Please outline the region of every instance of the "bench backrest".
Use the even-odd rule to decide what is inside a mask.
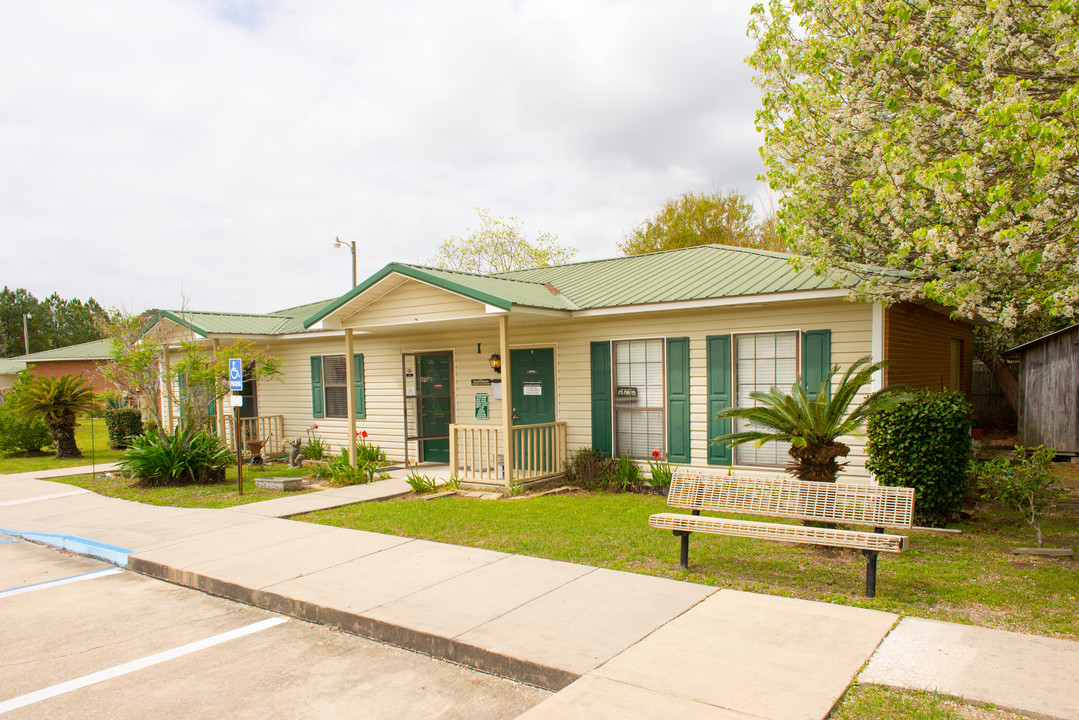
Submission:
[[[882,527],[909,528],[913,525],[914,491],[910,488],[842,483],[809,482],[786,478],[775,479],[734,477],[701,470],[681,469],[674,474],[668,496],[668,506],[705,511],[758,515]]]

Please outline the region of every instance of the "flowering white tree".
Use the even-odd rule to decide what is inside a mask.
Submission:
[[[1079,5],[1073,0],[792,0],[771,0],[755,8],[749,31],[759,44],[749,61],[765,94],[756,122],[766,138],[762,151],[771,187],[780,194],[779,218],[790,247],[820,272],[844,271],[864,277],[860,296],[926,298],[958,308],[959,315],[984,317],[1009,327],[1039,313],[1075,317],[1079,301]],[[901,271],[888,277],[864,271],[867,264]]]

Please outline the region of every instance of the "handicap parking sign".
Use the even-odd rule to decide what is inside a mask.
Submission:
[[[230,391],[243,391],[243,373],[242,360],[238,358],[230,358],[229,363]]]

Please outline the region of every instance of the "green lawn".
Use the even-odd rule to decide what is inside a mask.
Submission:
[[[0,456],[0,474],[17,473],[67,467],[117,462],[122,456],[123,451],[111,449],[104,418],[96,418],[91,422],[85,418],[79,420],[76,430],[76,443],[83,454],[83,458],[56,460],[54,450],[32,457]]]
[[[904,691],[875,686],[862,686],[854,683],[830,716],[830,720],[1019,720],[1028,716],[995,709],[990,706],[973,705],[927,692]]]
[[[310,473],[308,468],[289,468],[285,465],[264,465],[257,469],[247,466],[243,468],[244,493],[241,497],[237,492],[236,467],[228,469],[225,482],[211,484],[156,487],[134,487],[128,479],[119,476],[107,477],[103,474],[56,478],[56,481],[78,486],[99,494],[154,505],[166,505],[179,507],[222,508],[310,492],[306,490],[286,493],[255,488],[255,478],[263,476],[305,477]]]
[[[648,528],[648,515],[667,509],[663,498],[630,494],[585,494],[578,496],[551,496],[521,500],[487,501],[448,497],[429,502],[402,500],[351,506],[304,515],[303,519],[312,522],[434,540],[660,576],[736,589],[864,607],[929,618],[1079,640],[1079,564],[1073,560],[1010,555],[1009,548],[1033,546],[1033,533],[998,508],[986,507],[958,535],[929,532],[913,532],[911,551],[880,556],[876,599],[864,598],[865,561],[858,551],[696,534],[692,537],[690,571],[678,569],[678,541],[669,533]],[[1056,513],[1045,522],[1046,546],[1079,547],[1079,521],[1073,508]]]

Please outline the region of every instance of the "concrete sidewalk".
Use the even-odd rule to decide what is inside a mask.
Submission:
[[[281,519],[257,508],[322,495],[314,493],[224,510],[198,510],[150,506],[102,497],[46,481],[0,476],[0,531],[41,539],[80,538],[93,555],[94,543],[124,552],[117,563],[139,572],[558,691],[521,717],[533,720],[545,718],[824,718],[868,660],[863,680],[902,687],[924,687],[1041,716],[1079,720],[1079,677],[1066,671],[1079,665],[1079,644],[940,623],[922,626],[893,614],[843,606],[716,589],[712,587],[561,562]],[[358,486],[371,497],[398,492],[397,480]],[[1019,673],[1000,663],[1004,653],[1027,670]],[[925,675],[907,673],[910,668],[940,668]],[[959,661],[957,665],[938,662],[943,654]]]

